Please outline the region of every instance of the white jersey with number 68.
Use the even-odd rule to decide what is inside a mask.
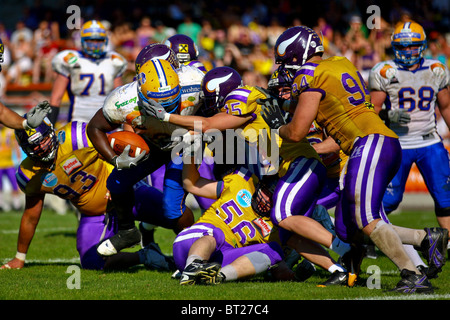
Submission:
[[[448,68],[439,61],[430,59],[425,59],[418,69],[411,71],[401,68],[392,60],[379,63],[371,70],[369,78],[369,89],[372,91],[384,91],[387,95],[384,108],[394,110],[399,108],[407,111],[410,115],[411,121],[406,124],[391,123],[390,127],[399,137],[402,148],[409,149],[429,146],[442,140],[437,132],[435,111],[437,96],[440,90],[444,89],[449,85],[450,77]]]

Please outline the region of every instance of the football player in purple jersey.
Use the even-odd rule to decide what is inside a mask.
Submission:
[[[296,70],[292,93],[297,103],[291,122],[286,123],[275,99],[260,100],[263,105],[262,115],[271,128],[275,129],[283,139],[290,141],[299,141],[307,135],[314,120],[338,143],[343,151],[349,156],[341,183],[341,197],[336,209],[335,215],[336,234],[343,239],[350,242],[361,242],[355,237],[364,234],[397,265],[401,272],[401,279],[394,290],[404,293],[425,292],[432,292],[433,288],[426,275],[417,269],[403,247],[403,242],[418,246],[432,265],[440,270],[445,263],[444,248],[447,244],[448,230],[437,228],[429,228],[418,230],[399,227],[391,224],[382,209],[382,199],[387,186],[399,167],[398,156],[401,151],[397,135],[385,125],[373,109],[368,91],[360,74],[354,65],[344,57],[321,58],[324,51],[321,39],[315,31],[305,26],[297,26],[288,29],[279,36],[274,49],[276,62]]]

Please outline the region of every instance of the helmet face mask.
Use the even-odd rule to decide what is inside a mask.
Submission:
[[[175,69],[179,68],[179,62],[174,51],[164,44],[153,43],[153,44],[148,45],[142,49],[136,58],[135,63],[136,74],[138,74],[140,69],[147,61],[159,59],[163,60],[167,60]]]
[[[28,130],[21,129],[19,130],[15,130],[15,135],[18,142],[20,146],[27,155],[32,159],[44,162],[52,162],[56,156],[57,150],[59,144],[53,126],[50,121],[46,118],[37,128]]]
[[[188,62],[197,59],[198,55],[198,50],[196,45],[190,37],[183,34],[177,34],[168,38],[165,42],[166,45],[174,51],[176,55],[179,62],[182,63]]]
[[[216,112],[221,108],[223,102],[228,94],[235,89],[243,85],[242,79],[237,71],[229,67],[217,67],[206,73],[201,85],[202,90],[201,92],[201,96],[203,103],[203,108]]]
[[[265,217],[269,217],[273,204],[272,198],[276,187],[277,179],[270,177],[265,177],[257,183],[256,188],[255,186],[255,191],[252,197],[251,202],[252,209],[260,216]]]
[[[422,27],[418,23],[412,22],[408,22],[397,25],[391,38],[391,44],[395,55],[394,60],[396,63],[404,67],[410,67],[420,62],[423,57],[424,52],[427,46],[425,33]]]
[[[297,70],[309,59],[316,54],[323,54],[324,48],[321,39],[315,31],[305,26],[296,26],[287,29],[281,34],[277,40],[274,48],[275,58],[275,62],[278,64],[284,64],[285,68]]]
[[[165,108],[166,112],[171,113],[178,112],[181,100],[181,89],[178,76],[173,67],[167,60],[149,60],[141,67],[138,76],[138,99],[148,104],[150,99],[159,103]]]
[[[291,87],[294,79],[294,75],[291,69],[286,68],[282,63],[272,75],[268,83],[268,90],[274,95],[286,100],[291,98]]]
[[[102,58],[106,53],[106,49],[108,42],[107,32],[105,27],[99,21],[95,20],[91,20],[86,22],[81,29],[81,44],[83,53],[95,59]]]

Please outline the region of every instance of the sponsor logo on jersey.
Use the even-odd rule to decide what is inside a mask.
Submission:
[[[260,218],[257,218],[252,221],[252,222],[263,237],[264,237],[268,236],[271,232],[272,228],[272,226],[267,223],[264,219]]]
[[[78,59],[76,55],[75,55],[71,52],[69,53],[65,56],[64,56],[63,60],[67,63],[69,64],[73,64],[77,62]]]
[[[132,103],[136,104],[137,102],[137,97],[138,96],[134,97],[124,102],[117,101],[115,104],[116,108],[118,109],[127,105],[131,103]]]
[[[252,196],[250,192],[249,191],[245,189],[241,189],[237,194],[236,199],[239,205],[244,208],[252,206],[251,205],[251,200]]]
[[[201,86],[199,85],[190,85],[186,86],[183,86],[181,89],[181,93],[184,94],[196,93],[200,92],[201,88]]]
[[[65,131],[61,131],[59,132],[57,137],[60,144],[64,144],[66,137]]]
[[[57,176],[53,173],[48,173],[44,175],[43,175],[41,179],[42,179],[42,185],[45,187],[50,187],[50,188],[55,186],[56,185],[58,181]]]
[[[76,170],[82,167],[82,163],[75,157],[77,156],[72,156],[62,163],[61,162],[61,167],[67,175],[69,175],[73,173]]]

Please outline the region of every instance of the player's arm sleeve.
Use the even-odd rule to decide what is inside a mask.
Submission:
[[[121,111],[121,108],[117,108],[115,104],[118,100],[119,89],[120,91],[122,87],[119,87],[115,89],[106,97],[102,108],[103,114],[105,118],[109,123],[113,124],[117,124],[119,125],[125,122],[125,120],[124,116]]]

